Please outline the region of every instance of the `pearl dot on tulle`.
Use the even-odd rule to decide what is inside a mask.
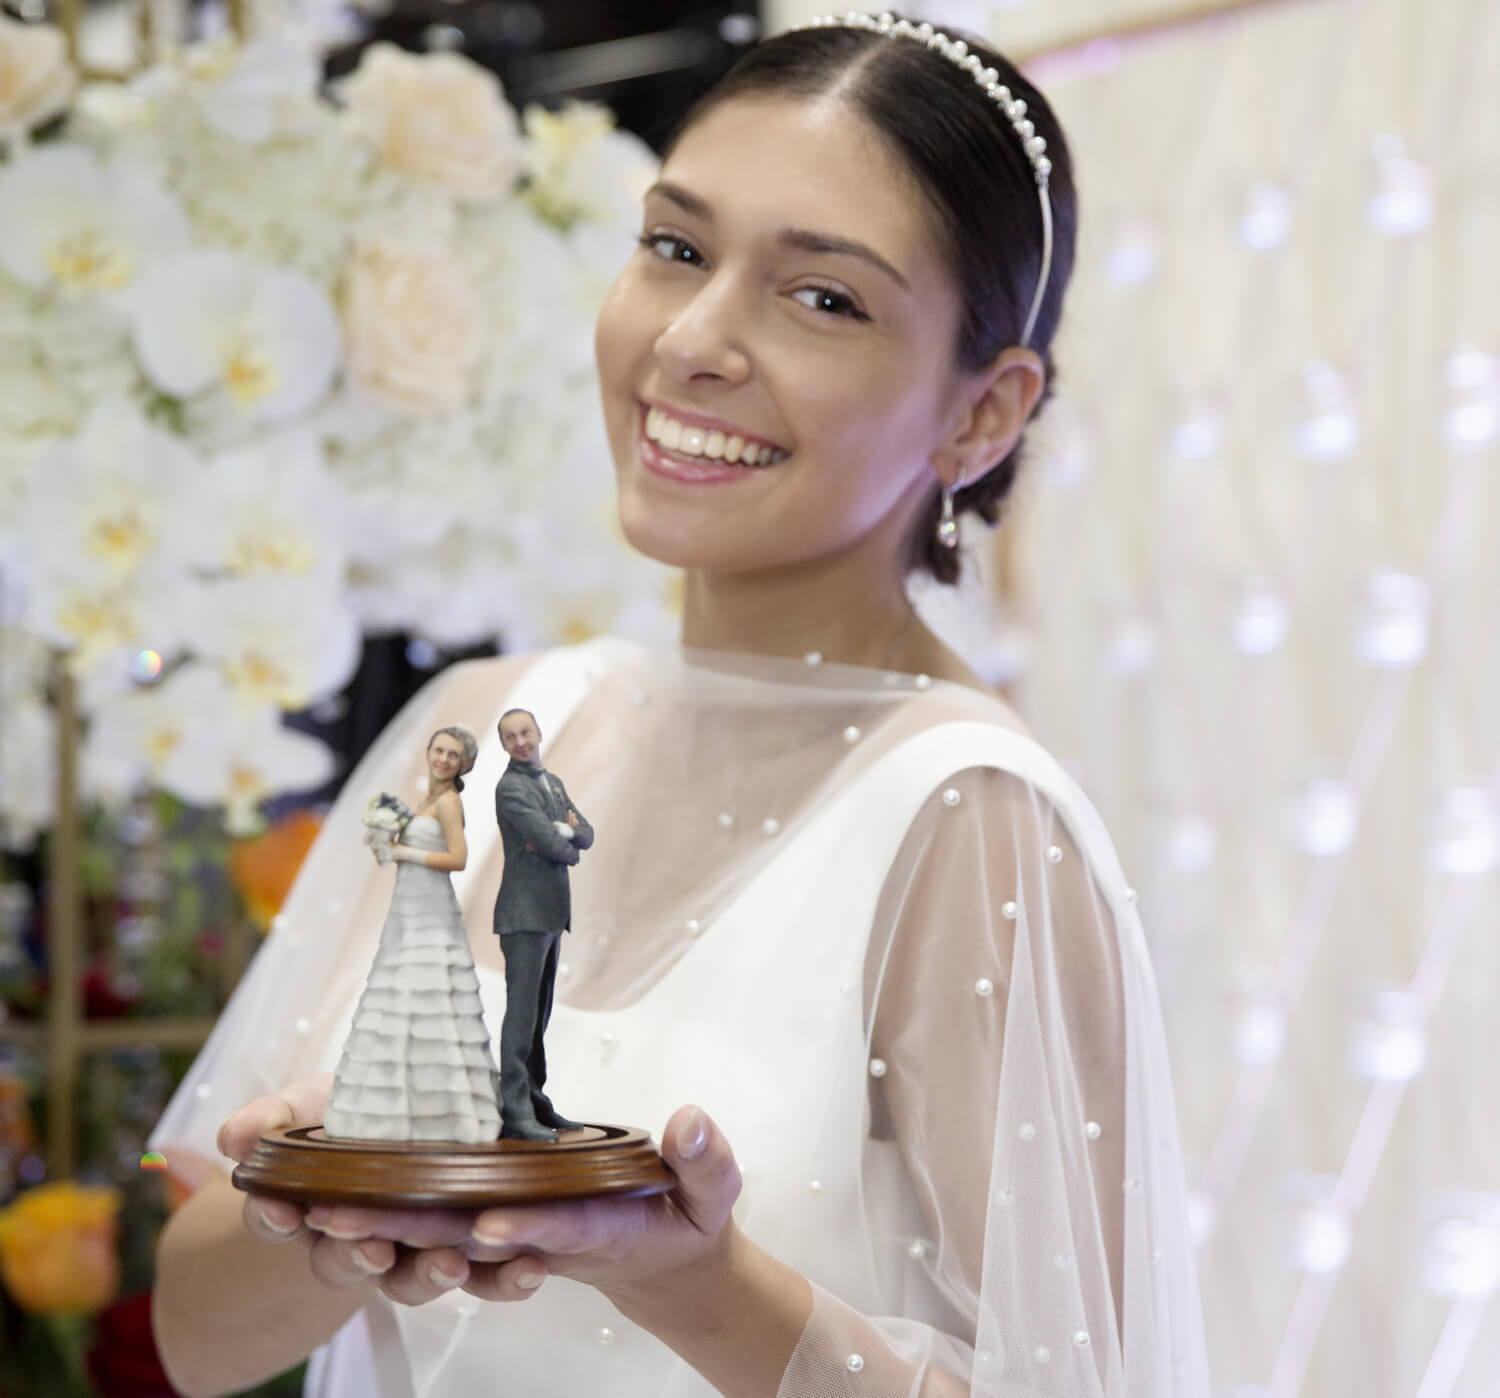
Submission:
[[[948,788],[943,793],[942,799],[945,805],[952,807],[956,807],[961,801],[961,793],[955,788]]]
[[[775,836],[781,828],[779,820],[773,817],[768,817],[762,822],[762,833],[768,837]]]
[[[975,992],[982,998],[988,998],[992,996],[994,992],[994,983],[988,978],[980,978],[975,983]]]
[[[734,824],[734,818],[733,814],[727,811],[721,811],[717,818],[718,823],[721,827],[726,829],[731,828]]]
[[[598,1342],[602,1345],[608,1346],[614,1342],[615,1334],[613,1330],[609,1327],[602,1327],[598,1332]]]
[[[1080,1348],[1086,1348],[1090,1343],[1090,1338],[1087,1332],[1082,1330],[1074,1331],[1072,1338],[1074,1345]]]
[[[872,1077],[879,1078],[883,1078],[887,1072],[887,1064],[883,1059],[876,1057],[869,1060],[869,1072]]]
[[[211,1094],[211,1085],[205,1082],[198,1085],[194,1090],[195,1095],[198,1100],[206,1100]]]
[[[843,730],[843,738],[846,743],[851,744],[858,742],[861,736],[861,731],[857,726],[851,725]]]
[[[1035,1140],[1037,1133],[1037,1129],[1035,1125],[1029,1122],[1021,1124],[1018,1133],[1021,1140],[1029,1142]]]
[[[305,1018],[298,1018],[295,1024],[296,1033],[300,1036],[306,1036],[310,1034],[311,1028],[310,1022]]]
[[[1060,847],[1056,845],[1051,845],[1047,851],[1047,859],[1054,864],[1060,862],[1063,856],[1063,852]]]
[[[845,1362],[847,1370],[852,1373],[858,1373],[863,1370],[865,1363],[863,1356],[857,1353],[852,1353],[847,1358]]]
[[[1009,920],[1014,920],[1018,917],[1019,907],[1015,901],[1007,901],[1002,906],[1001,910],[1003,917]]]
[[[926,1255],[926,1245],[922,1240],[918,1239],[912,1241],[908,1246],[908,1255],[915,1260],[920,1260]]]
[[[1042,1364],[1046,1364],[1050,1361],[1051,1355],[1050,1349],[1046,1346],[1037,1346],[1034,1352],[1034,1357],[1037,1363]]]
[[[1092,1121],[1088,1121],[1085,1126],[1085,1133],[1088,1139],[1093,1140],[1098,1140],[1102,1133],[1102,1129],[1098,1122]]]

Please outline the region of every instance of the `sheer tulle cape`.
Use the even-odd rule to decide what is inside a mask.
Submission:
[[[462,721],[489,735],[470,784],[487,791],[505,762],[492,733],[504,707],[536,705],[547,757],[600,835],[574,876],[574,926],[558,991],[564,1048],[574,1023],[624,1023],[647,1007],[700,1052],[695,1097],[717,1115],[748,1170],[741,1226],[814,1282],[815,1308],[781,1385],[786,1398],[958,1393],[1126,1398],[1209,1391],[1171,1087],[1153,979],[1133,899],[1107,836],[1086,798],[998,700],[958,687],[859,668],[689,652],[661,658],[603,641],[537,658],[468,663],[438,678],[406,707],[354,773],[266,945],[151,1139],[153,1147],[212,1154],[215,1129],[230,1109],[289,1080],[330,1067],[374,948],[390,880],[358,842],[359,812],[374,790],[416,788],[429,732]],[[500,966],[488,922],[500,871],[499,843],[475,820],[459,889],[482,979]],[[670,1111],[679,1064],[664,1062],[661,1083],[586,1081],[592,1059],[563,1052],[570,1079],[556,1097],[563,1108],[620,1098]],[[610,1392],[707,1392],[667,1354],[614,1377]],[[488,1308],[450,1345],[443,1392],[465,1394],[462,1359],[515,1321]],[[747,1102],[765,1095],[759,1062],[781,1063],[789,1118],[774,1135]],[[727,1032],[736,1015],[760,1029],[760,1042]]]

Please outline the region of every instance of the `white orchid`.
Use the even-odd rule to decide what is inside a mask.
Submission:
[[[222,799],[230,832],[240,834],[253,832],[259,824],[258,813],[262,802],[278,793],[307,791],[322,786],[334,776],[337,765],[328,746],[308,735],[283,727],[274,711],[262,709],[233,728],[226,783]]]
[[[58,441],[36,461],[21,518],[33,558],[33,574],[49,571],[96,573],[112,585],[123,582],[148,562],[173,569],[187,563],[202,469],[193,451],[178,438],[152,424],[131,400],[120,398],[97,403],[76,435]]]
[[[109,801],[122,800],[149,786],[159,786],[196,805],[217,805],[226,787],[230,747],[230,692],[221,674],[212,666],[190,662],[157,686],[122,689],[99,701],[92,714],[83,760],[83,787],[90,795]]]
[[[220,133],[248,145],[260,145],[276,134],[283,109],[288,105],[314,97],[322,74],[315,53],[283,36],[267,36],[250,41],[242,49],[226,43],[201,46],[189,50],[186,60],[189,72],[194,76],[200,119]]]
[[[84,757],[84,786],[92,796],[115,801],[148,786],[158,786],[194,806],[228,806],[237,825],[244,827],[261,799],[276,792],[321,786],[333,773],[330,750],[317,740],[284,730],[273,706],[244,713],[234,708],[229,688],[219,670],[197,662],[183,667],[158,687],[133,689],[103,702],[93,716]]]
[[[326,467],[322,449],[313,434],[299,431],[217,454],[209,462],[203,485],[214,507],[194,541],[194,557],[206,573],[239,576],[279,576],[305,580],[323,590],[336,589],[342,579],[347,556],[346,533],[349,510],[342,489]]]
[[[335,586],[321,591],[289,577],[243,577],[194,588],[186,606],[185,639],[194,653],[218,664],[242,712],[267,706],[296,711],[342,687],[353,674],[360,652],[360,634],[356,618]]]
[[[182,207],[149,166],[127,161],[104,166],[90,149],[76,144],[56,144],[29,151],[0,170],[0,268],[28,288],[57,290],[76,296],[119,291],[132,283],[153,260],[172,257],[189,247],[192,236]]]
[[[554,113],[536,103],[527,107],[522,117],[529,142],[530,179],[525,197],[546,219],[565,229],[584,220],[614,228],[635,226],[642,198],[660,166],[656,157],[638,137],[619,131],[611,112],[597,105],[570,102]]]
[[[303,274],[227,251],[194,252],[150,269],[133,297],[135,347],[148,377],[163,393],[185,400],[212,393],[234,403],[245,416],[261,422],[280,423],[299,417],[325,396],[341,361],[341,339],[336,312],[325,290]]]
[[[32,462],[17,519],[17,549],[33,624],[52,641],[73,651],[77,665],[87,667],[111,651],[135,645],[166,651],[175,639],[174,605],[202,504],[200,462],[179,439],[153,426],[128,399],[110,399],[96,405],[77,434],[54,442]]]

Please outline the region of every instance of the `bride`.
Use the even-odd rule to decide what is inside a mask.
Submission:
[[[596,350],[624,530],[636,549],[685,570],[682,650],[655,658],[613,641],[456,667],[415,697],[354,773],[273,934],[151,1140],[180,1169],[198,1155],[216,1163],[163,1232],[152,1315],[167,1370],[185,1394],[229,1393],[309,1356],[312,1395],[730,1395],[734,1398],[977,1394],[1131,1398],[1209,1391],[1163,1031],[1134,896],[1090,803],[1019,721],[915,616],[904,585],[911,572],[958,576],[956,516],[996,517],[1016,478],[1022,433],[1044,395],[1074,247],[1075,202],[1065,141],[1043,97],[998,54],[903,21],[851,16],[765,41],[690,113],[644,202],[641,241],[599,315]],[[381,884],[342,834],[372,791],[405,780],[420,736],[459,716],[483,733],[510,707],[536,713],[599,837],[579,876],[548,1043],[549,1071],[586,1118],[651,1126],[681,1184],[665,1197],[443,1215],[312,1208],[237,1195],[224,1176],[222,1155],[240,1158],[264,1129],[318,1121],[380,921]],[[486,926],[501,859],[489,830],[475,831],[459,885],[490,1023],[503,1003],[503,974]],[[494,781],[505,757],[488,737],[472,780]]]
[[[463,776],[473,767],[479,747],[473,732],[451,725],[432,734],[425,751],[428,776],[426,799],[410,817],[396,842],[377,850],[377,859],[401,864],[378,948],[343,1047],[322,1125],[327,1135],[354,1139],[477,1142],[496,1140],[501,1129],[494,1070],[471,952],[450,876],[468,861],[462,804]]]

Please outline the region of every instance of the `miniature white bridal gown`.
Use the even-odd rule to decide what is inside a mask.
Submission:
[[[857,667],[690,652],[659,658],[608,640],[538,656],[466,663],[437,678],[405,708],[351,777],[274,930],[150,1141],[213,1156],[216,1127],[234,1106],[336,1062],[380,924],[387,879],[352,833],[372,793],[414,783],[426,734],[459,721],[486,735],[470,784],[487,792],[505,765],[495,721],[510,706],[537,713],[547,765],[561,774],[597,829],[596,847],[572,874],[574,908],[547,1045],[550,1096],[568,1116],[659,1130],[678,1105],[701,1104],[726,1132],[745,1175],[736,1218],[748,1235],[814,1283],[814,1310],[781,1384],[783,1398],[972,1394],[1009,1398],[1199,1398],[1209,1387],[1173,1103],[1155,987],[1134,902],[1107,835],[1087,799],[999,700],[956,686]],[[460,1293],[414,1309],[375,1299],[312,1361],[307,1391],[318,1398],[699,1398],[713,1391],[692,1369],[585,1286],[553,1277],[524,1305],[488,1305]],[[471,932],[487,1023],[500,1024],[505,990],[489,919],[500,872],[499,834],[473,821],[468,868],[454,880]]]
[[[499,1138],[501,1123],[496,1087],[496,1068],[466,930],[449,873],[414,861],[396,863],[395,885],[374,958],[342,1049],[324,1122],[325,1133],[333,1137],[393,1141],[489,1142]],[[436,815],[420,814],[409,820],[397,843],[425,851],[446,851],[446,836]]]

